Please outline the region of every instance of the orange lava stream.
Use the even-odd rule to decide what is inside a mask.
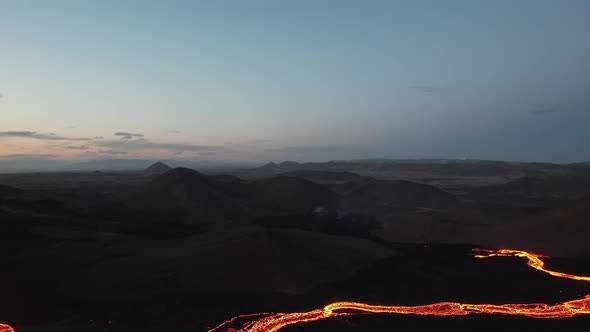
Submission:
[[[521,316],[546,319],[554,318],[567,318],[582,314],[590,314],[590,294],[583,298],[551,305],[541,303],[519,304],[471,304],[447,302],[416,306],[385,306],[354,302],[337,302],[329,304],[322,308],[306,312],[244,315],[235,317],[208,331],[211,332],[226,331],[239,332],[273,332],[279,330],[285,326],[331,318],[364,314],[394,314],[444,316],[459,316],[473,314],[499,314]],[[545,269],[542,259],[548,257],[524,251],[504,249],[498,250],[492,250],[474,249],[476,258],[502,257],[520,257],[527,258],[527,264],[533,268],[553,276],[570,279],[590,282],[590,276],[578,276]],[[233,327],[239,321],[247,317],[263,316],[253,321],[244,323],[238,328]]]
[[[15,332],[13,328],[9,325],[0,323],[0,332]]]

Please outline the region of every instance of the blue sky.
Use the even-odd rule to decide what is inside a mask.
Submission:
[[[0,1],[0,159],[37,155],[41,158],[75,159],[165,157],[169,158],[259,161],[294,159],[302,161],[378,157],[401,158],[466,158],[566,162],[590,160],[590,45],[587,34],[590,29],[590,1],[256,1]]]

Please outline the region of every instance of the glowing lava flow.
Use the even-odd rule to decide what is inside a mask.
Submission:
[[[14,329],[9,325],[0,323],[0,332],[14,332]]]
[[[211,332],[224,331],[247,332],[274,332],[286,326],[300,323],[316,321],[322,319],[373,313],[384,314],[426,315],[435,316],[456,316],[474,314],[498,314],[524,316],[535,318],[567,318],[582,314],[590,314],[590,294],[583,298],[552,305],[539,303],[523,304],[469,304],[450,302],[446,302],[417,306],[384,306],[353,302],[336,302],[319,309],[306,312],[292,313],[259,314],[238,316],[231,319],[208,331]],[[527,258],[529,266],[553,276],[590,282],[590,277],[573,275],[545,269],[542,259],[547,257],[523,251],[505,249],[497,250],[474,249],[476,259],[502,256]],[[244,323],[238,328],[233,327],[241,319],[258,316],[262,318]]]

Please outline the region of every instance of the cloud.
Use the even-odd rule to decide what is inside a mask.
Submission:
[[[13,159],[24,159],[49,158],[55,158],[59,157],[58,155],[50,154],[12,154],[8,155],[0,155],[0,158]]]
[[[177,130],[168,130],[167,132],[171,134],[178,134],[182,132],[178,130]]]
[[[235,152],[234,150],[219,146],[197,145],[193,144],[171,143],[161,143],[144,140],[128,140],[124,141],[116,140],[111,140],[107,141],[100,141],[96,142],[97,147],[127,151],[132,150],[166,150],[179,151],[202,152],[214,152],[218,153],[223,152],[229,153],[230,152]]]
[[[26,138],[42,140],[65,141],[90,141],[90,138],[78,138],[66,137],[58,136],[53,133],[43,134],[31,131],[0,131],[0,137],[9,137]]]
[[[80,145],[78,146],[65,146],[64,149],[77,150],[88,150],[89,146],[87,145]]]
[[[442,88],[437,86],[423,85],[425,86],[411,86],[410,88],[419,92],[424,93],[437,93],[442,91]]]
[[[124,155],[129,153],[124,151],[119,150],[115,150],[111,149],[109,150],[98,150],[98,153],[104,154],[117,155]]]
[[[208,151],[204,151],[206,152],[198,152],[198,155],[205,156],[213,156],[217,155],[217,153]]]
[[[96,140],[101,140],[105,138],[102,136],[97,136],[93,138]]]
[[[554,113],[557,111],[554,109],[549,108],[546,108],[542,109],[538,109],[532,110],[531,109],[530,114],[538,116],[547,115],[549,115]]]
[[[124,139],[129,140],[135,137],[143,137],[144,135],[139,133],[121,132],[117,132],[113,134],[116,136],[120,136],[121,139]]]

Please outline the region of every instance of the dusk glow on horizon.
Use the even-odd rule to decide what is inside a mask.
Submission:
[[[258,162],[290,160],[307,161],[371,158],[463,158],[520,161],[574,162],[590,160],[590,43],[586,42],[590,24],[590,2],[586,1],[346,1],[92,1],[6,1],[0,2],[0,162],[82,161],[100,159],[166,159]]]

